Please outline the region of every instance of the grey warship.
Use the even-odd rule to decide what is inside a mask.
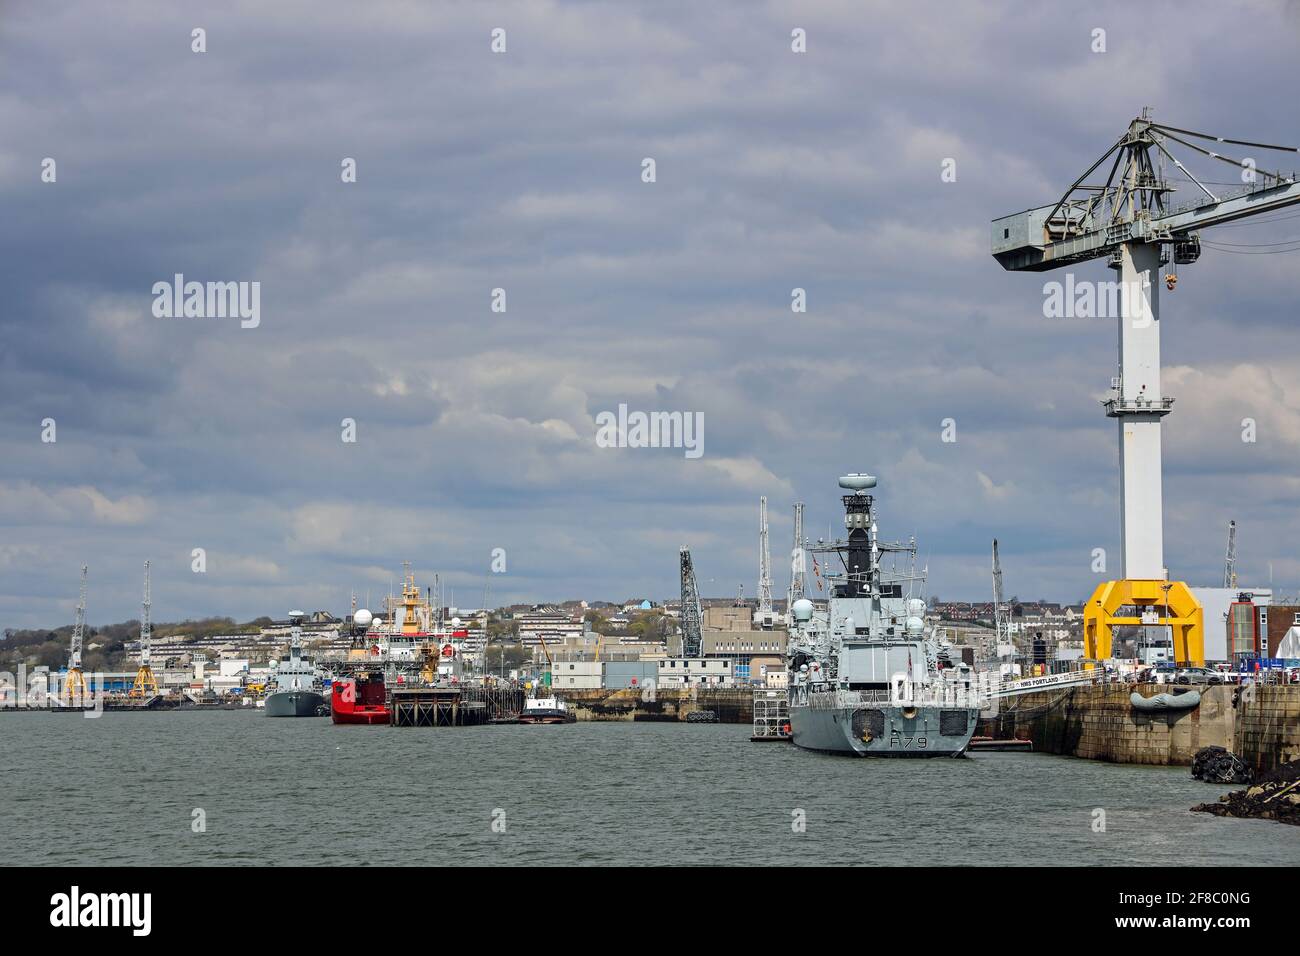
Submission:
[[[329,706],[323,694],[323,687],[313,662],[302,657],[301,636],[301,623],[303,616],[302,611],[290,612],[291,632],[289,655],[281,659],[275,673],[274,690],[265,698],[265,714],[269,717],[304,717],[328,714]]]
[[[950,647],[924,621],[925,602],[918,595],[925,576],[915,571],[915,545],[879,541],[872,496],[866,492],[877,485],[874,476],[853,474],[839,478],[848,537],[809,549],[823,561],[830,594],[824,610],[805,598],[792,604],[789,649],[790,694],[789,718],[793,743],[802,749],[855,756],[908,757],[962,756],[967,750],[982,705],[971,669],[951,660]],[[894,569],[882,569],[882,555],[893,555]],[[911,561],[908,568],[897,570],[899,556]]]

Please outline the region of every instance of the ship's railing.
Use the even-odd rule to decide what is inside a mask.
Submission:
[[[838,690],[810,691],[804,697],[809,707],[816,710],[834,710],[874,705],[959,707],[964,708],[983,708],[988,704],[989,698],[977,690],[958,686],[934,685],[936,686],[914,688],[910,694],[900,695],[888,690]]]

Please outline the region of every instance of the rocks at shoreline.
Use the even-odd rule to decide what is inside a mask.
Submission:
[[[1256,784],[1248,788],[1223,795],[1218,803],[1202,804],[1192,808],[1196,812],[1206,812],[1219,816],[1243,818],[1268,819],[1300,826],[1300,759],[1282,765],[1275,770],[1261,776]]]

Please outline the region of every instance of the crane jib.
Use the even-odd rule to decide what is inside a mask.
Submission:
[[[1289,152],[1295,149],[1211,136],[1156,124],[1145,114],[1132,122],[1128,133],[1070,187],[1060,201],[993,220],[991,234],[991,253],[1007,271],[1044,271],[1111,255],[1126,243],[1176,243],[1194,241],[1199,230],[1300,204],[1300,184],[1294,178],[1256,168],[1252,159],[1236,160],[1193,144],[1175,134]],[[1215,195],[1174,156],[1167,143],[1183,145],[1208,158],[1240,168],[1244,185],[1233,194]],[[1174,190],[1165,179],[1162,164],[1167,159],[1203,193],[1197,200],[1173,209],[1168,201]],[[1082,183],[1113,154],[1117,154],[1104,185],[1089,186]],[[1193,262],[1200,249],[1185,246],[1177,262]]]

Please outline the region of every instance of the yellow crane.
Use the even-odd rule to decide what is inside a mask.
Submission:
[[[69,664],[64,689],[64,696],[69,703],[84,701],[89,693],[82,669],[82,653],[84,630],[87,587],[87,565],[83,564],[81,570],[80,599],[76,610],[76,619],[70,646]]]
[[[147,559],[144,564],[144,590],[140,634],[140,665],[134,682],[128,696],[133,699],[146,700],[158,695],[160,691],[156,677],[151,666],[151,643],[152,629],[151,624],[150,563]]]

